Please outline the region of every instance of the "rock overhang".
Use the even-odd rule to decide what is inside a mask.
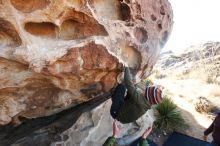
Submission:
[[[128,64],[133,70],[134,74],[148,73],[155,63],[159,55],[160,50],[166,42],[172,29],[173,17],[171,6],[167,0],[107,0],[103,1],[99,0],[69,0],[65,1],[61,0],[54,1],[46,0],[5,0],[0,3],[0,44],[1,69],[0,80],[1,84],[0,95],[1,102],[0,109],[2,113],[0,121],[1,126],[12,121],[19,122],[19,117],[32,118],[49,115],[71,104],[75,105],[86,101],[109,90],[117,85],[117,79],[121,74],[123,64]]]

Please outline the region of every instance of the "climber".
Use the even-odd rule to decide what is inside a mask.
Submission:
[[[116,122],[116,120],[114,120],[113,123],[112,128],[113,126],[113,134],[110,138],[109,136],[108,138],[103,145],[104,146],[114,146],[116,143],[116,137],[117,139],[120,133],[120,130],[117,125]],[[146,139],[152,130],[152,127],[148,127],[150,128],[147,128],[143,134],[142,133],[141,140],[139,142],[139,146],[149,146],[149,145]]]
[[[211,132],[212,134],[213,139],[212,143],[207,145],[208,146],[220,146],[220,112],[218,112],[216,117],[212,124],[210,125],[208,129],[205,130],[203,139],[206,141],[207,141],[207,137]]]
[[[119,121],[124,124],[127,123],[133,122],[135,121],[144,114],[149,108],[150,110],[151,105],[158,104],[162,103],[162,92],[160,88],[156,86],[148,86],[145,91],[140,92],[134,85],[131,80],[131,78],[130,71],[128,67],[125,67],[124,78],[124,86],[123,84],[119,84],[112,95],[112,103],[110,111],[111,116]],[[126,93],[126,89],[128,90],[127,95],[125,95]]]

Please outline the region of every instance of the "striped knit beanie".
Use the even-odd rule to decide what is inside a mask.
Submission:
[[[162,93],[161,89],[160,89],[156,86],[148,86],[146,89],[145,96],[147,100],[148,101],[149,101],[151,105],[160,104],[162,101]]]

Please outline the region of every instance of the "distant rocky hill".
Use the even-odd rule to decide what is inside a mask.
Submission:
[[[179,54],[175,54],[171,51],[165,52],[163,52],[154,69],[154,71],[156,78],[171,77],[175,77],[184,79],[185,78],[198,78],[206,81],[209,83],[216,83],[220,84],[220,42],[209,42],[198,45],[192,46],[186,49],[183,53]]]

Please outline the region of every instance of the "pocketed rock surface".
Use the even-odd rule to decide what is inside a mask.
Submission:
[[[147,76],[158,58],[161,49],[166,42],[172,29],[173,17],[171,6],[167,0],[62,0],[0,0],[0,125],[5,125],[12,122],[16,124],[21,124],[23,118],[35,118],[50,115],[58,112],[70,106],[76,105],[109,91],[112,88],[116,86],[124,64],[129,65],[132,69],[133,76],[143,74]]]

